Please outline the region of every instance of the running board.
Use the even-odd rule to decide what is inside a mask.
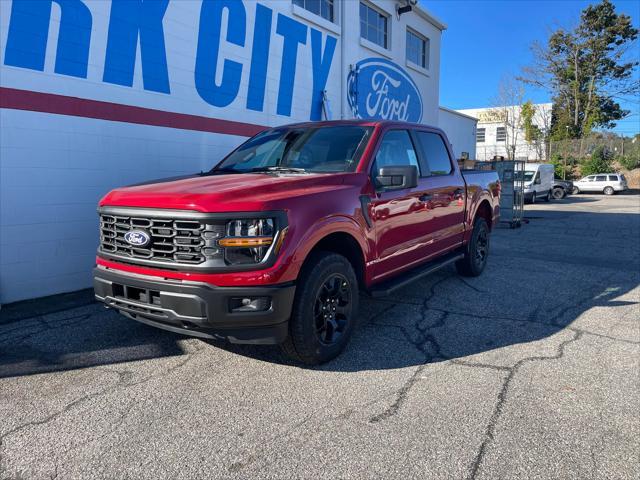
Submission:
[[[379,284],[373,286],[368,292],[371,297],[383,297],[388,295],[396,290],[437,271],[455,262],[464,258],[464,254],[459,252],[455,252],[446,255],[438,259],[415,268],[404,273],[392,279],[384,281]]]

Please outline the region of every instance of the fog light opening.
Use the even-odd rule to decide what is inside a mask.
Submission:
[[[231,313],[268,311],[271,307],[271,297],[234,297],[229,300],[229,308]]]

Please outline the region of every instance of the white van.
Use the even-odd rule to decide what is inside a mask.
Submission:
[[[554,179],[554,166],[551,164],[543,164],[527,163],[524,167],[524,172],[520,171],[516,172],[516,181],[521,180],[522,176],[524,177],[524,201],[534,203],[538,200],[543,199],[548,202],[551,198]]]

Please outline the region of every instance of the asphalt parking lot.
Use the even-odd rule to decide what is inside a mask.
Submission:
[[[343,357],[319,368],[307,369],[288,363],[276,348],[227,346],[191,339],[137,324],[78,296],[2,309],[0,317],[0,479],[61,478],[393,478],[640,478],[640,195],[597,196],[579,195],[557,202],[526,207],[530,223],[519,230],[496,229],[489,266],[480,278],[462,279],[450,268],[385,299],[361,303],[361,327]]]

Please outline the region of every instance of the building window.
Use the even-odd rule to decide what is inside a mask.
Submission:
[[[506,136],[507,138],[506,132],[506,128],[504,127],[497,127],[496,134],[496,141],[498,142],[502,142],[506,141]]]
[[[334,22],[334,0],[292,0],[294,4],[324,18],[325,19]]]
[[[361,2],[360,5],[360,19],[361,37],[386,49],[388,48],[388,17],[366,4]]]
[[[476,135],[476,139],[477,143],[484,143],[485,141],[486,129],[484,128],[477,128]]]
[[[407,60],[423,68],[428,69],[429,65],[429,40],[425,37],[410,29],[407,29],[406,36],[406,52]]]

